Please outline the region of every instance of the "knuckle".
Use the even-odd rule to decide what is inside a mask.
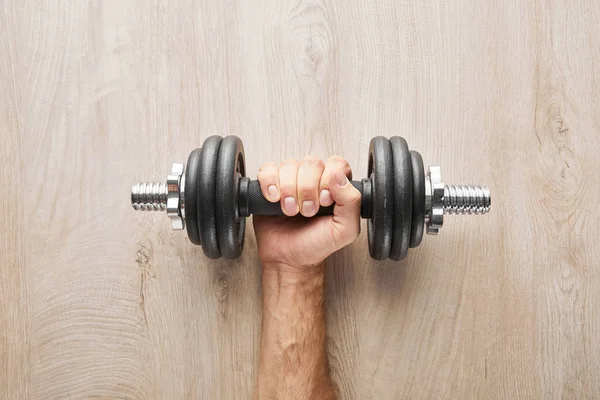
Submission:
[[[350,166],[348,161],[344,158],[340,156],[335,155],[335,156],[330,157],[329,161],[328,159],[328,164],[330,164],[332,168],[341,168],[345,170],[345,171],[350,169]]]
[[[276,169],[267,169],[263,170],[260,170],[257,175],[258,179],[269,180],[271,181],[277,179],[278,175],[278,170]]]
[[[335,155],[331,157],[330,157],[327,164],[327,169],[335,170],[340,169],[342,169],[347,176],[351,177],[352,175],[352,171],[349,163],[347,160],[340,156]]]
[[[335,163],[346,163],[346,161],[342,156],[336,155],[332,155],[334,156],[329,157],[328,162]]]
[[[262,164],[258,172],[266,170],[277,169],[277,167],[275,163],[269,162],[267,163]]]
[[[319,158],[315,156],[307,156],[302,160],[302,164],[312,166],[320,166],[318,167],[324,166],[324,165],[323,161]]]
[[[285,158],[285,159],[281,161],[281,166],[297,166],[299,165],[298,161],[294,158]]]

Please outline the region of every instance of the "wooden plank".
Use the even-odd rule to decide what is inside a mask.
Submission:
[[[0,200],[0,390],[0,398],[27,398],[31,396],[30,383],[30,364],[28,360],[28,351],[30,343],[30,324],[29,293],[25,271],[28,259],[25,234],[27,230],[24,207],[21,200],[27,191],[23,180],[25,172],[22,163],[24,148],[22,139],[23,127],[23,110],[19,85],[15,78],[18,68],[17,51],[17,39],[11,34],[18,25],[14,8],[4,6],[0,11],[0,19],[3,23],[0,29],[0,47],[2,51],[0,58],[0,135],[2,142],[0,149],[0,182],[2,189]]]

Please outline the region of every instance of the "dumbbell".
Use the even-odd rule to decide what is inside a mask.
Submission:
[[[270,203],[262,194],[259,182],[246,177],[244,148],[241,139],[235,136],[210,136],[199,149],[192,150],[186,164],[174,163],[166,182],[138,183],[132,186],[131,203],[135,210],[150,211],[166,211],[174,230],[186,230],[192,244],[201,245],[206,256],[213,259],[224,257],[231,260],[242,254],[245,232],[245,218],[251,215],[284,216],[279,203]],[[490,211],[491,199],[489,188],[480,186],[445,186],[442,180],[440,166],[429,166],[426,172],[420,153],[409,150],[406,140],[397,136],[387,138],[379,136],[370,140],[367,178],[351,182],[361,193],[361,217],[367,220],[369,253],[375,260],[402,260],[407,256],[409,248],[420,246],[424,232],[433,236],[442,228],[445,214],[485,214]],[[333,214],[333,206],[321,207],[315,217]]]

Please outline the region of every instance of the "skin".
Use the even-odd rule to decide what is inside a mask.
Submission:
[[[354,241],[360,233],[360,192],[349,183],[352,171],[346,160],[335,155],[325,163],[314,157],[307,157],[300,162],[294,159],[286,159],[280,165],[266,164],[261,167],[258,176],[263,194],[270,202],[280,202],[284,213],[288,216],[314,217],[320,206],[329,206],[335,202],[334,215],[311,218],[265,217],[256,216],[253,220],[258,246],[259,257],[263,267],[262,283],[263,295],[262,331],[258,380],[254,398],[259,400],[266,399],[336,399],[335,389],[330,376],[327,356],[324,299],[324,258]]]

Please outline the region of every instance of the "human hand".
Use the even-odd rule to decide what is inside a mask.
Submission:
[[[283,213],[288,217],[254,216],[253,221],[258,245],[259,257],[265,269],[273,268],[278,270],[295,272],[308,270],[320,266],[327,256],[351,243],[358,237],[360,230],[360,193],[349,181],[352,175],[351,168],[346,160],[338,156],[332,156],[325,165],[318,157],[306,157],[300,162],[294,159],[286,159],[278,166],[272,163],[263,165],[259,171],[258,176],[263,196],[271,202],[280,202]],[[329,206],[335,202],[333,215],[310,218],[292,217],[300,214],[305,217],[312,217],[317,213],[320,206]]]

